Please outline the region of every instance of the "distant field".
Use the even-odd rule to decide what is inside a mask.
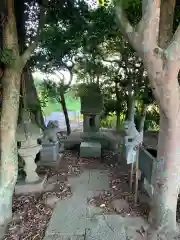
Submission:
[[[78,99],[73,98],[72,96],[67,93],[65,96],[65,98],[68,112],[69,111],[80,111],[80,100]],[[45,115],[45,116],[49,116],[52,112],[60,112],[62,111],[62,107],[61,107],[60,103],[59,103],[55,101],[49,101],[47,106],[44,109],[43,107],[43,111]]]
[[[76,99],[74,96],[74,93],[70,90],[65,96],[65,98],[68,112],[69,111],[80,111],[80,99]],[[52,114],[50,113],[57,112],[62,112],[61,104],[57,102],[57,101],[53,99],[54,100],[49,100],[47,106],[42,109],[45,116],[48,116]],[[38,94],[39,94],[39,87],[43,80],[43,75],[41,74],[37,74],[37,73],[33,75],[34,81]]]

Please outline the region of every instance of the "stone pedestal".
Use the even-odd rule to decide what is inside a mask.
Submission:
[[[40,179],[39,177],[38,180],[39,181],[32,182],[28,182],[28,183],[23,181],[19,181],[16,185],[15,188],[15,194],[19,195],[20,194],[25,194],[36,193],[40,193],[42,192],[47,181],[47,176],[44,176],[44,177]]]
[[[37,167],[35,163],[35,159],[36,155],[40,150],[42,147],[42,146],[37,144],[37,140],[33,140],[29,138],[27,140],[22,142],[21,144],[21,148],[19,149],[18,150],[19,155],[22,157],[25,162],[25,166],[24,169],[26,173],[26,177],[25,181],[28,183],[35,182],[39,180],[39,178],[36,172],[36,167]]]
[[[80,157],[101,157],[101,144],[98,142],[82,142],[80,146]]]
[[[59,145],[58,141],[54,143],[45,144],[44,143],[40,152],[40,157],[41,159],[39,163],[37,164],[40,165],[49,166],[53,166],[58,164],[60,159],[59,156]]]

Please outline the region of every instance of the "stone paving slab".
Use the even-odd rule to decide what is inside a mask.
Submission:
[[[68,179],[72,189],[73,195],[70,199],[61,200],[57,203],[55,207],[47,229],[45,235],[44,240],[67,240],[62,236],[67,236],[71,240],[72,236],[82,236],[85,234],[85,230],[89,228],[95,228],[97,224],[97,220],[93,216],[102,212],[103,211],[99,208],[92,207],[87,204],[87,198],[93,196],[93,193],[100,190],[108,190],[109,186],[109,180],[107,171],[97,170],[87,170],[82,173],[79,177],[72,177]]]
[[[97,224],[95,228],[91,228],[90,230],[86,232],[86,240],[126,240],[126,232],[123,224],[122,217],[117,215],[98,215],[97,217],[96,215],[97,223]]]
[[[58,234],[53,234],[50,236],[48,236],[47,240],[84,240],[85,238],[85,236],[84,235],[80,236],[62,236]]]

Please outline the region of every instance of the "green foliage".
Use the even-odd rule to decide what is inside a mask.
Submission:
[[[114,115],[110,116],[108,116],[102,119],[101,122],[101,127],[108,128],[115,128],[116,126],[116,116]]]
[[[79,84],[78,89],[78,95],[79,97],[88,96],[93,96],[91,95],[95,96],[97,93],[97,95],[101,94],[101,92],[99,87],[96,83],[92,83],[86,84],[88,83],[81,83],[83,84]]]
[[[115,114],[112,114],[112,115],[104,117],[101,121],[101,127],[108,128],[116,128],[116,120],[117,118]],[[124,125],[124,114],[120,114],[120,129],[123,129]]]
[[[14,57],[12,49],[2,49],[4,50],[0,50],[0,62],[4,63],[6,65],[12,65],[15,60],[15,55]]]
[[[150,105],[152,108],[149,110],[147,110],[145,123],[144,124],[144,130],[157,130],[159,126],[159,121],[160,117],[159,112],[156,105]],[[136,110],[135,117],[135,123],[138,130],[140,122],[141,117],[140,112],[140,108],[137,112]]]

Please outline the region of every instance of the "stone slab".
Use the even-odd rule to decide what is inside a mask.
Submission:
[[[42,146],[42,150],[40,152],[40,162],[44,163],[43,162],[46,164],[46,163],[51,161],[54,162],[58,161],[59,159],[58,160],[59,154],[59,142],[54,143],[56,144],[43,144]]]
[[[102,188],[106,190],[109,188],[109,180],[108,176],[107,171],[95,170],[86,170],[78,177],[71,177],[68,179],[72,189],[73,195],[70,199],[61,200],[57,203],[55,207],[47,229],[45,235],[44,240],[50,240],[55,239],[60,240],[62,236],[68,236],[71,240],[71,236],[78,237],[84,235],[87,228],[95,228],[97,224],[97,220],[94,216],[101,213],[102,209],[88,205],[87,200],[90,197],[94,196],[95,192]],[[57,238],[52,238],[52,234],[57,234]]]
[[[86,233],[86,240],[126,240],[127,238],[125,229],[123,224],[122,217],[115,215],[98,215],[97,217],[96,215],[97,223],[97,224],[95,228],[89,229]]]
[[[61,161],[63,157],[63,153],[58,153],[57,160],[55,161],[51,160],[50,158],[49,161],[45,161],[41,160],[37,162],[37,166],[50,166],[51,167],[58,166]]]
[[[80,146],[80,157],[101,157],[101,144],[98,142],[82,142]]]
[[[47,181],[47,176],[46,174],[43,178],[38,181],[30,183],[27,183],[23,181],[19,182],[15,185],[15,193],[16,195],[23,194],[27,194],[31,193],[42,192],[44,188]]]

